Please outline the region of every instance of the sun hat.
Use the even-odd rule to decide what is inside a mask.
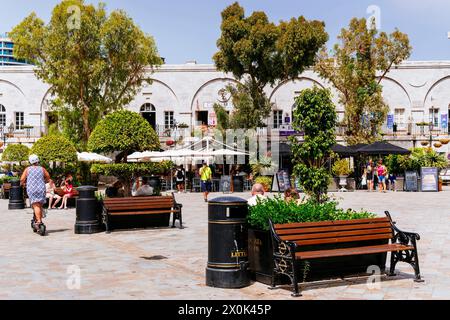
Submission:
[[[33,154],[34,155],[30,155],[29,157],[29,161],[31,165],[33,165],[39,163],[39,158],[38,156]]]

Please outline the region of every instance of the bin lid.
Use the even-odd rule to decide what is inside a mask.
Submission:
[[[77,188],[76,187],[77,191],[97,191],[98,189],[97,187],[91,186],[81,186]]]
[[[235,204],[241,204],[245,205],[248,203],[247,200],[238,197],[228,196],[223,196],[211,200],[210,199],[209,204],[228,204],[226,203]]]

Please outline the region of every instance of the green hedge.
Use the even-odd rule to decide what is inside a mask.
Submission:
[[[17,162],[28,161],[28,157],[30,153],[30,149],[26,146],[21,144],[9,144],[3,153],[2,157],[2,161],[13,162]]]
[[[264,230],[269,230],[269,226],[268,222],[269,218],[276,224],[314,222],[344,220],[349,220],[371,218],[376,218],[375,214],[364,211],[358,212],[350,209],[346,210],[338,208],[338,203],[334,201],[330,201],[322,203],[318,203],[312,200],[302,204],[294,202],[287,202],[279,196],[261,201],[255,206],[249,207],[249,213],[248,220],[251,227]]]

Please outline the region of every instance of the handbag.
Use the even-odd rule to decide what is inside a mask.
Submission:
[[[361,186],[362,184],[362,186],[366,186],[367,184],[367,180],[366,176],[362,176]]]

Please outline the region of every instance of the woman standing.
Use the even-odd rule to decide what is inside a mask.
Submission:
[[[369,192],[373,191],[374,187],[374,170],[373,163],[372,159],[370,159],[365,171],[366,171],[366,178],[368,189]]]
[[[34,212],[37,227],[42,223],[43,210],[42,209],[43,204],[46,203],[46,183],[50,181],[50,176],[46,169],[40,166],[39,165],[39,159],[37,155],[31,155],[29,158],[30,166],[26,168],[22,176],[20,181],[22,186],[26,186],[27,190],[27,194]]]
[[[382,192],[386,192],[386,178],[387,170],[385,166],[383,165],[383,161],[380,159],[378,163],[377,172],[379,187],[379,191]]]

